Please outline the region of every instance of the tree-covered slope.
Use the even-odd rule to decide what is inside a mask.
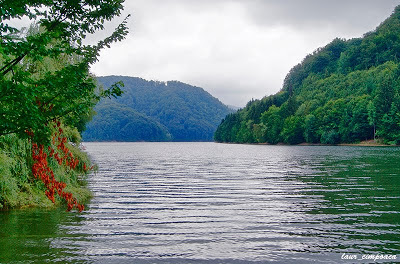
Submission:
[[[83,139],[87,141],[108,141],[112,140],[121,141],[165,141],[169,140],[178,141],[211,141],[218,125],[225,116],[232,111],[218,100],[202,89],[176,81],[162,82],[145,80],[140,78],[120,76],[107,76],[97,78],[100,84],[107,87],[118,81],[122,81],[125,85],[124,94],[120,97],[111,101],[104,98],[96,107],[97,116],[87,125],[87,129],[83,134]]]
[[[93,119],[87,126],[87,128],[83,135],[86,141],[111,141],[115,140],[124,141],[168,141],[172,139],[166,127],[162,125],[158,122],[128,107],[118,103],[106,101],[94,109],[98,112],[93,118]]]
[[[221,142],[265,142],[274,144],[280,142],[295,144],[303,142],[335,144],[340,143],[352,143],[376,138],[382,142],[394,144],[400,144],[400,11],[398,6],[391,16],[386,20],[374,31],[367,33],[361,38],[348,40],[336,39],[324,47],[307,56],[302,62],[292,68],[286,77],[281,91],[276,94],[262,99],[249,102],[245,108],[227,116],[220,125],[215,134],[215,140]]]

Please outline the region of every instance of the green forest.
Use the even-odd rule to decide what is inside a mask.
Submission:
[[[122,19],[116,29],[107,37],[91,45],[84,43],[86,36],[102,30],[104,23],[120,16],[123,0],[103,1],[39,1],[6,1],[1,3],[0,10],[0,148],[0,209],[17,208],[32,206],[51,207],[55,205],[65,205],[68,211],[75,208],[81,212],[84,208],[83,204],[91,195],[86,185],[86,176],[93,168],[88,157],[80,148],[81,133],[92,113],[92,109],[101,98],[121,95],[120,85],[115,84],[104,90],[99,90],[95,79],[89,72],[90,66],[96,62],[100,51],[123,39],[127,33],[126,20]],[[16,27],[14,23],[18,21],[28,21],[28,27]]]
[[[131,108],[121,104],[107,100],[106,100],[95,108],[96,113],[92,121],[87,124],[87,128],[83,133],[83,137],[85,141],[147,141],[170,141],[171,137],[167,128],[151,118],[138,112]]]
[[[366,33],[363,37],[347,40],[338,38],[304,58],[302,62],[292,68],[285,78],[282,89],[276,94],[257,100],[250,101],[244,108],[227,116],[218,127],[214,137],[217,142],[289,144],[310,143],[335,144],[344,143],[356,143],[367,140],[374,140],[383,144],[400,144],[400,7],[397,7],[389,18],[382,23],[373,31]]]
[[[123,76],[107,76],[96,78],[101,86],[108,87],[115,83],[120,81],[124,83],[123,94],[117,98],[107,99],[102,99],[94,109],[96,113],[92,121],[88,123],[82,136],[85,141],[212,141],[214,133],[222,119],[232,111],[217,99],[201,88],[176,81],[161,82],[157,81],[148,81],[140,78]]]

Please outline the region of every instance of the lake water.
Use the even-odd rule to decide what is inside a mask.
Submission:
[[[16,210],[8,212],[0,212],[0,263],[246,263],[250,262],[305,263],[353,263],[342,259],[343,254],[355,254],[360,259],[365,254],[400,254],[400,148],[384,147],[295,146],[242,145],[208,143],[85,143],[87,151],[100,168],[99,172],[89,176],[89,185],[95,196],[82,214],[62,210]],[[355,263],[364,263],[358,259]]]

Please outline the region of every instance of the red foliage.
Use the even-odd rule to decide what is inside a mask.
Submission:
[[[59,165],[63,165],[71,169],[75,169],[80,162],[78,158],[74,158],[73,154],[70,151],[65,145],[67,138],[62,136],[63,131],[60,127],[60,122],[57,120],[55,127],[59,128],[52,139],[54,146],[57,142],[57,151],[50,146],[47,148],[48,152],[47,154],[44,150],[44,146],[32,142],[32,156],[34,163],[32,166],[32,172],[34,177],[42,181],[46,188],[45,195],[55,204],[55,199],[54,195],[57,194],[67,202],[67,212],[76,207],[80,213],[84,209],[84,205],[78,203],[78,201],[73,197],[72,193],[66,192],[64,190],[66,183],[57,181],[52,170],[48,165],[48,157],[55,159]],[[33,132],[29,131],[25,131],[29,136],[33,137]],[[83,165],[84,172],[88,170],[85,163]]]

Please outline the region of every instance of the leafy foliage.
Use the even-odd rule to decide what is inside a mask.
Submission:
[[[222,142],[266,142],[274,144],[280,142],[295,144],[303,142],[316,143],[336,144],[341,142],[349,143],[378,138],[385,143],[400,144],[400,121],[399,117],[400,87],[400,5],[388,19],[383,22],[375,31],[365,34],[363,38],[347,40],[336,39],[324,47],[307,56],[302,62],[292,68],[286,77],[282,89],[279,93],[257,100],[249,102],[246,107],[233,114],[228,115],[219,126],[215,134],[215,140]]]
[[[109,76],[97,78],[102,85],[107,86],[117,81],[121,81],[125,84],[124,93],[121,97],[111,100],[101,100],[94,110],[98,113],[87,126],[87,130],[83,134],[83,140],[101,140],[135,141],[207,141],[212,140],[216,128],[224,116],[231,111],[228,107],[202,89],[175,81],[166,82],[148,81],[139,78],[119,76]]]
[[[75,161],[73,165],[75,165],[79,159],[79,164],[73,169],[69,166],[65,166],[66,159],[71,161],[71,157],[64,158],[64,151],[57,147],[60,142],[50,145],[54,149],[53,156],[43,160],[44,153],[34,159],[32,157],[32,141],[28,139],[20,139],[15,134],[11,134],[0,137],[0,209],[9,208],[16,208],[30,206],[50,207],[55,205],[45,194],[48,188],[40,181],[47,172],[37,170],[37,165],[35,165],[38,179],[35,179],[32,170],[34,164],[46,165],[45,161],[47,161],[47,168],[53,172],[55,181],[67,184],[63,192],[73,193],[73,197],[67,198],[74,198],[82,203],[92,196],[90,192],[86,187],[85,183],[88,167],[85,172],[84,164],[91,164],[88,156],[75,145],[68,143],[64,143],[64,150],[68,148],[68,153],[72,153]],[[67,137],[68,141],[72,140],[72,133],[66,128],[64,128],[64,133]],[[56,196],[54,202],[58,205],[62,203],[62,199]],[[60,165],[54,157],[55,153],[60,160],[65,164]],[[50,152],[45,149],[44,150],[49,156]]]
[[[96,62],[99,51],[113,42],[120,40],[127,34],[126,21],[122,22],[117,28],[112,35],[94,45],[86,45],[82,42],[87,35],[103,28],[104,21],[110,20],[120,14],[123,0],[107,1],[96,1],[83,0],[79,1],[2,1],[0,31],[1,35],[0,66],[0,135],[15,133],[23,138],[25,130],[31,130],[38,136],[40,141],[45,140],[49,135],[48,122],[62,117],[68,124],[73,125],[94,106],[100,96],[94,93],[96,86],[94,81],[89,74],[89,68],[92,63]],[[28,17],[37,21],[39,26],[33,28],[28,32],[24,32],[10,25],[10,19],[16,19],[22,17]]]
[[[122,40],[127,33],[126,19],[118,26],[112,34],[94,45],[84,44],[84,38],[104,28],[103,24],[121,14],[123,0],[84,0],[70,1],[60,0],[50,1],[40,0],[22,1],[2,1],[0,7],[0,170],[3,174],[0,180],[0,207],[8,207],[23,206],[15,196],[24,196],[32,190],[41,189],[53,203],[57,202],[54,196],[55,192],[66,201],[68,211],[74,207],[80,210],[84,209],[71,189],[83,183],[77,179],[77,175],[87,173],[86,164],[78,158],[83,154],[66,140],[79,144],[80,137],[78,130],[83,130],[92,113],[93,106],[103,97],[117,96],[121,94],[120,84],[115,84],[105,91],[99,91],[94,78],[89,73],[90,66],[96,61],[100,51],[114,42]],[[13,27],[13,21],[27,17],[33,24],[27,29]],[[59,130],[57,149],[65,154],[55,152],[51,136],[54,132],[53,123],[56,123]],[[3,150],[11,148],[9,138],[14,139],[20,146],[29,147],[9,152]],[[18,171],[18,161],[24,169],[31,165],[31,170]],[[33,177],[41,180],[42,184],[33,182]],[[48,157],[54,158],[57,162],[49,163]],[[69,136],[61,136],[64,130]],[[68,176],[76,178],[71,180]]]

